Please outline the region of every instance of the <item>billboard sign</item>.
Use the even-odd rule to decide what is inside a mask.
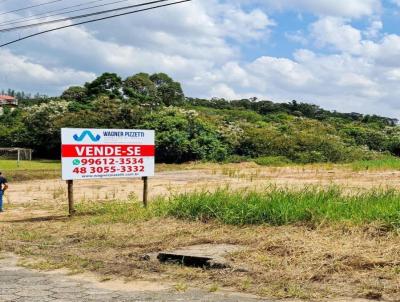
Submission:
[[[62,143],[62,176],[63,180],[97,179],[116,178],[133,178],[154,176],[155,166],[155,132],[151,130],[104,129],[86,129],[64,128],[61,129]]]

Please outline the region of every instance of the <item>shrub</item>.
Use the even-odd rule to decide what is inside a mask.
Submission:
[[[254,159],[254,162],[259,165],[264,166],[279,166],[291,163],[291,161],[287,158],[283,156],[264,156],[266,157],[261,157]]]

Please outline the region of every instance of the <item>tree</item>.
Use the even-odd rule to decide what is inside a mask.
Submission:
[[[150,81],[150,76],[146,73],[140,73],[133,76],[126,78],[123,84],[123,89],[124,95],[134,99],[138,99],[140,103],[146,102],[147,103],[151,102],[153,105],[158,103],[157,89],[154,82]]]
[[[164,105],[169,106],[177,106],[181,105],[184,101],[184,94],[180,83],[176,82],[165,73],[158,73],[153,75],[149,78],[155,85],[157,89],[157,95],[160,100]]]
[[[65,115],[68,111],[68,102],[64,101],[51,101],[49,102],[29,107],[26,111],[23,121],[26,128],[25,133],[22,133],[21,138],[25,147],[30,147],[35,149],[37,156],[48,158],[54,158],[58,156],[60,151],[60,127],[56,127],[55,120]]]
[[[154,129],[156,133],[157,160],[160,162],[173,163],[179,163],[194,160],[214,160],[219,161],[225,159],[228,152],[227,147],[222,141],[217,131],[210,125],[198,118],[196,112],[180,110],[173,108],[167,108],[146,117],[142,128]]]
[[[137,127],[142,118],[144,113],[142,108],[129,104],[117,99],[112,100],[105,96],[101,96],[92,101],[90,108],[85,109],[74,112],[69,112],[60,117],[56,122],[58,128],[68,127],[75,128],[125,128],[129,129]]]
[[[84,101],[87,97],[88,96],[88,92],[87,88],[78,86],[73,86],[69,88],[62,93],[61,98],[68,101],[76,101],[80,103]]]
[[[105,95],[111,98],[117,98],[121,97],[122,80],[117,74],[113,73],[104,73],[99,77],[92,82],[84,84],[86,89],[87,89],[88,95],[92,97],[94,96]]]

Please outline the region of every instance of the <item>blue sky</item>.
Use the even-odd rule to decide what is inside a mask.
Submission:
[[[181,82],[187,95],[197,97],[222,97],[230,99],[255,96],[259,98],[277,101],[289,101],[293,99],[313,103],[332,110],[378,114],[400,118],[400,0],[229,0],[193,0],[192,2],[164,9],[56,32],[28,40],[0,50],[0,87],[56,95],[70,85],[80,85],[106,71],[115,72],[124,77],[140,72],[165,72]],[[64,0],[47,7],[10,14],[0,14],[0,22],[66,6],[83,3],[83,0]],[[4,12],[25,5],[42,3],[46,0],[25,1],[3,1],[0,5],[0,11]],[[27,33],[34,33],[36,29],[24,31],[0,34],[0,41],[6,41]],[[140,0],[126,0],[128,4],[140,3]]]

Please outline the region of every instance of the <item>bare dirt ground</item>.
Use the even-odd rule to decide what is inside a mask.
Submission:
[[[197,190],[211,190],[223,186],[228,186],[233,189],[244,188],[252,188],[261,189],[269,185],[274,185],[292,187],[301,187],[314,185],[321,186],[336,185],[351,190],[357,189],[384,188],[400,188],[400,171],[366,171],[358,172],[337,168],[328,169],[317,167],[294,167],[272,168],[261,168],[252,164],[237,164],[239,165],[213,166],[209,168],[160,172],[154,177],[150,179],[150,198],[162,195],[167,195],[181,192]],[[124,200],[135,197],[140,198],[142,190],[142,184],[140,180],[119,179],[111,180],[75,181],[75,200]],[[7,193],[6,202],[13,204],[30,203],[35,202],[46,203],[66,198],[66,183],[55,178],[48,180],[26,181],[13,184]]]
[[[12,252],[22,257],[20,264],[32,269],[49,270],[65,268],[74,273],[94,272],[99,280],[118,280],[169,284],[175,290],[184,292],[199,287],[208,292],[229,290],[258,295],[267,298],[287,298],[319,301],[337,299],[344,301],[355,301],[359,299],[400,301],[400,238],[398,232],[386,230],[379,225],[360,226],[332,225],[313,228],[301,225],[279,227],[261,226],[234,227],[211,222],[207,223],[184,221],[168,218],[153,218],[126,223],[110,221],[101,217],[85,215],[70,219],[65,215],[66,203],[66,184],[59,180],[39,180],[11,184],[6,199],[7,210],[0,218],[0,251]],[[211,190],[223,186],[260,189],[270,185],[294,187],[337,185],[352,191],[374,188],[400,188],[400,171],[359,172],[332,167],[306,167],[262,168],[249,164],[204,167],[160,172],[150,180],[150,197],[194,190]],[[142,261],[143,254],[190,245],[211,243],[236,244],[246,247],[246,251],[230,255],[230,261],[235,264],[233,270],[206,270]],[[104,180],[100,181],[75,182],[76,203],[95,200],[124,200],[140,197],[142,188],[141,180]]]

